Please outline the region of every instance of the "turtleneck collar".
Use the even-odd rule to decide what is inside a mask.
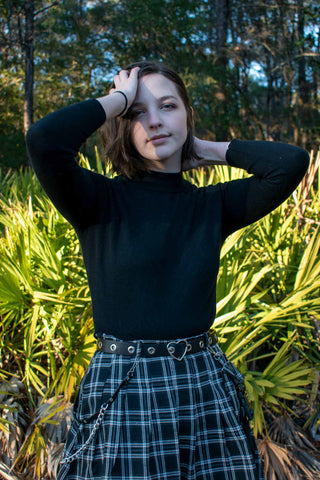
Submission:
[[[147,187],[170,191],[177,190],[181,190],[185,182],[181,171],[176,173],[159,172],[155,171],[149,171],[140,176],[133,179],[133,183],[134,182]]]

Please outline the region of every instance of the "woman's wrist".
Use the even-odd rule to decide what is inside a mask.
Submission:
[[[128,106],[128,100],[127,96],[124,92],[120,90],[116,90],[113,94],[118,93],[122,95],[125,101],[125,104],[122,111],[118,114],[118,116],[122,116],[126,111]]]
[[[106,119],[108,119],[123,115],[127,109],[128,105],[128,101],[127,97],[125,93],[119,90],[105,96],[97,98],[97,101],[100,103],[104,110],[106,115]]]
[[[124,115],[133,102],[138,88],[138,73],[141,67],[136,67],[129,70],[121,70],[114,78],[112,87],[109,92],[109,95],[97,98],[105,112],[107,120],[108,119]]]
[[[227,165],[226,157],[226,153],[228,149],[230,142],[216,142],[204,140],[197,139],[195,141],[195,150],[200,159],[204,161],[206,165],[216,165],[218,164]]]

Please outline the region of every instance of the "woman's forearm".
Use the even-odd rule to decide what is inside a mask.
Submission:
[[[107,120],[108,119],[113,118],[121,114],[126,106],[126,102],[127,103],[123,94],[119,92],[116,92],[112,94],[97,98],[97,100],[101,105],[103,108],[105,112]]]
[[[227,165],[226,157],[226,153],[228,149],[230,142],[216,142],[198,139],[199,138],[195,138],[195,150],[200,159],[202,165]]]
[[[308,167],[309,156],[306,151],[298,147],[282,143],[267,141],[247,141],[233,140],[227,151],[227,160],[229,165],[246,170],[252,176],[236,181],[226,182],[223,186],[225,229],[226,236],[236,230],[252,223],[269,213],[289,197],[302,179]]]
[[[86,218],[93,217],[97,207],[96,183],[98,176],[87,170],[81,168],[76,160],[81,144],[105,122],[105,113],[100,103],[95,100],[88,100],[64,108],[51,113],[36,123],[29,129],[26,140],[31,159],[32,165],[42,186],[54,204],[67,220],[75,226],[83,225]]]

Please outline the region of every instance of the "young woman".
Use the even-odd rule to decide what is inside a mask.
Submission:
[[[300,182],[308,166],[308,155],[303,149],[281,143],[237,140],[219,143],[201,140],[192,135],[193,114],[186,89],[180,77],[166,66],[143,62],[128,67],[115,76],[113,88],[102,98],[85,101],[50,114],[32,127],[28,134],[27,143],[38,178],[55,205],[76,230],[81,244],[91,292],[97,350],[82,381],[74,407],[74,415],[58,476],[59,480],[131,479],[136,480],[244,480],[263,479],[261,464],[248,424],[248,412],[243,396],[243,377],[222,353],[215,337],[207,335],[215,314],[215,292],[220,248],[228,235],[264,216],[287,198]],[[98,127],[102,127],[107,156],[118,176],[110,179],[79,167],[75,159],[80,146]],[[182,178],[182,170],[216,164],[223,164],[245,169],[252,175],[247,178],[199,189]]]

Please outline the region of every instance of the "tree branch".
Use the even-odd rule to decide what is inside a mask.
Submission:
[[[59,2],[54,2],[54,3],[37,11],[34,13],[34,17],[35,17],[39,14],[44,12],[44,11],[48,10],[53,7],[59,4],[57,3]]]

